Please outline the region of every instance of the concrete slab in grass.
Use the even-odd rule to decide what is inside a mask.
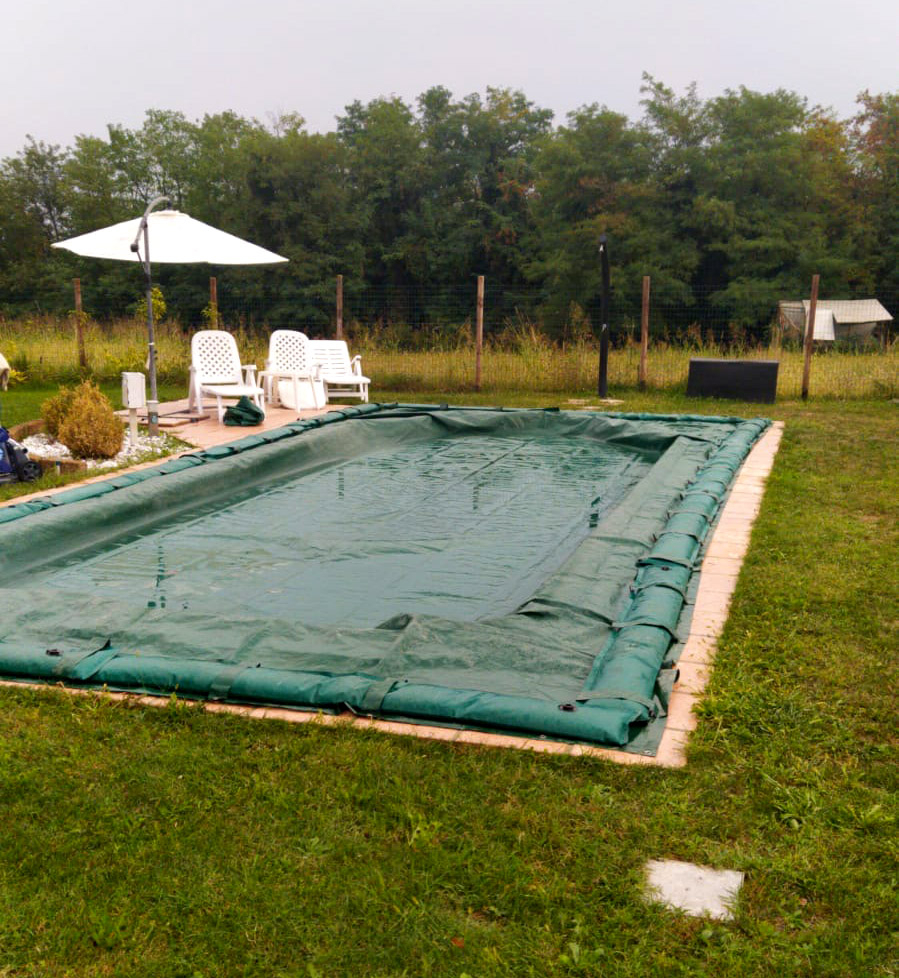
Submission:
[[[651,860],[646,863],[647,878],[646,898],[652,902],[660,902],[672,908],[682,910],[692,916],[720,919],[732,919],[734,906],[744,879],[744,873],[730,870],[718,870],[685,862],[670,860]]]

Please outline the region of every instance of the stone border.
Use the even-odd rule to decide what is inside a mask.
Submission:
[[[254,707],[223,703],[196,703],[208,712],[237,715],[257,719],[275,719],[293,723],[313,722],[325,725],[345,725],[445,742],[527,750],[577,757],[597,757],[623,764],[677,768],[685,766],[687,742],[698,721],[694,709],[704,692],[744,557],[748,550],[752,527],[759,512],[765,488],[783,434],[784,422],[774,422],[752,449],[737,474],[705,553],[689,634],[677,664],[679,676],[670,698],[665,729],[655,756],[588,745],[566,743],[546,739],[417,724],[356,715],[347,711],[337,715],[269,707]],[[16,688],[57,688],[74,695],[93,695],[164,708],[169,702],[170,694],[155,696],[0,680],[0,686]],[[163,464],[158,460],[148,464]]]

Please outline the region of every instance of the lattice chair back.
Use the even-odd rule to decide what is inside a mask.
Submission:
[[[276,330],[271,334],[267,369],[277,373],[284,373],[295,374],[302,376],[310,376],[313,371],[313,362],[308,337],[304,333],[292,330]]]
[[[230,333],[218,330],[203,330],[194,334],[191,341],[192,363],[195,371],[203,384],[239,384],[243,383],[240,357],[235,339]]]

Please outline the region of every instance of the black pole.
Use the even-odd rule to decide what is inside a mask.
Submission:
[[[608,397],[608,364],[610,331],[609,326],[609,306],[610,276],[607,241],[607,237],[604,232],[600,237],[600,256],[602,281],[600,317],[601,321],[599,370],[598,381],[598,397],[604,399]]]

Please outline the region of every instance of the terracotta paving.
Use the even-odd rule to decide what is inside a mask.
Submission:
[[[218,421],[215,405],[209,406],[198,416],[189,411],[187,398],[179,401],[160,404],[159,409],[161,430],[199,448],[206,448],[236,440],[246,434],[278,428],[289,422],[321,415],[340,406],[335,404],[321,409],[289,410],[278,406],[266,405],[266,415],[262,424],[251,428],[228,427]],[[146,413],[138,412],[139,423],[146,424]],[[236,402],[232,399],[224,399],[223,403],[229,405]],[[118,411],[119,416],[127,417],[128,411]]]
[[[689,735],[698,722],[695,710],[712,670],[719,635],[723,629],[742,561],[747,551],[753,522],[758,514],[765,485],[780,443],[785,423],[776,421],[755,445],[737,475],[705,554],[689,633],[678,663],[679,675],[670,697],[665,730],[655,757],[606,748],[509,735],[407,723],[360,716],[347,712],[337,715],[219,703],[201,704],[207,712],[226,713],[261,719],[275,719],[293,723],[315,722],[325,725],[349,725],[395,734],[469,745],[512,748],[577,757],[590,756],[625,764],[684,767]],[[228,428],[219,424],[213,410],[209,419],[164,426],[183,440],[202,448],[223,444],[257,429]],[[278,427],[286,422],[325,413],[328,409],[296,412],[268,406],[263,430]],[[99,695],[117,699],[134,699],[143,704],[162,707],[170,701],[168,696],[143,696],[127,693],[112,693],[61,687],[73,695]],[[160,413],[186,410],[187,401],[160,405]],[[0,685],[21,688],[21,683],[0,680]],[[29,497],[18,497],[10,502],[20,502]],[[35,495],[49,495],[51,490]]]

